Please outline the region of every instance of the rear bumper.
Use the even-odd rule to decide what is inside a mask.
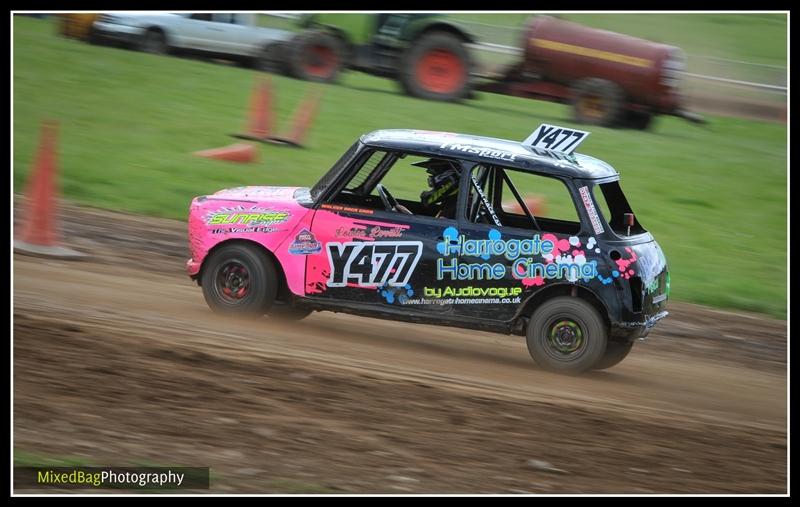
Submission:
[[[656,323],[670,314],[666,311],[662,311],[647,318],[643,321],[629,322],[620,322],[617,327],[631,331],[633,335],[638,335],[639,338],[643,338],[647,336]]]

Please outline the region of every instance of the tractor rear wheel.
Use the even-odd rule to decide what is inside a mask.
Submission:
[[[337,78],[345,63],[345,47],[340,39],[329,33],[317,30],[312,30],[301,33],[292,41],[288,64],[292,75],[298,79],[326,83],[334,82]]]
[[[468,97],[471,92],[471,60],[464,42],[456,35],[439,31],[422,35],[406,52],[402,59],[399,78],[403,89],[411,95],[427,99],[447,101],[457,101]]]

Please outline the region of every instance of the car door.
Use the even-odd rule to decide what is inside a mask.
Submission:
[[[233,55],[245,55],[249,51],[248,38],[253,38],[253,30],[246,23],[246,14],[240,13],[216,13],[207,27],[209,41],[213,46],[215,52]]]
[[[455,220],[430,216],[419,202],[419,193],[425,189],[427,175],[424,168],[407,163],[395,166],[402,155],[394,152],[366,149],[353,161],[349,176],[329,198],[318,204],[310,232],[321,247],[322,255],[308,256],[306,270],[306,293],[308,297],[397,310],[404,307],[409,313],[445,316],[452,311],[452,303],[441,292],[441,280],[437,279],[438,244],[445,228],[455,225]],[[401,192],[397,202],[417,212],[413,214],[387,210],[379,194],[377,184],[385,185],[391,194]]]
[[[183,19],[176,23],[176,30],[177,34],[182,40],[181,47],[194,50],[205,51],[210,51],[212,46],[209,37],[210,30],[208,26],[213,25],[212,19],[214,14],[208,13],[182,14]]]
[[[554,178],[491,166],[475,165],[468,176],[470,191],[465,213],[461,215],[458,230],[448,234],[448,240],[456,244],[450,249],[452,261],[458,263],[458,278],[452,282],[459,290],[460,298],[454,308],[455,315],[490,320],[509,321],[516,317],[521,308],[537,291],[556,283],[572,284],[590,274],[591,265],[587,265],[586,240],[581,234],[581,225],[571,193],[563,181]]]

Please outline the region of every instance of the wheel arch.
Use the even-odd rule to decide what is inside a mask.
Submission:
[[[435,32],[441,32],[450,34],[455,36],[462,40],[465,43],[472,43],[476,42],[475,38],[465,31],[458,27],[443,21],[435,21],[422,27],[413,34],[409,41],[411,43],[415,42],[423,36]]]
[[[201,282],[208,259],[217,251],[223,247],[233,244],[240,244],[254,247],[266,255],[273,262],[279,282],[278,293],[276,299],[279,301],[287,301],[291,296],[286,279],[286,275],[282,264],[272,251],[260,243],[255,241],[243,238],[233,238],[222,241],[213,246],[206,254],[197,273],[194,278],[200,286]]]
[[[353,64],[355,52],[355,45],[352,41],[347,32],[340,28],[332,26],[324,25],[321,29],[339,40],[342,46],[344,52],[343,59],[344,57],[343,68],[348,68]]]
[[[610,311],[608,307],[602,299],[593,291],[586,287],[568,283],[557,283],[538,291],[529,297],[521,306],[514,320],[513,330],[518,334],[524,334],[529,320],[534,311],[545,301],[556,297],[563,296],[577,297],[583,299],[594,307],[601,316],[606,326],[610,328],[611,324]]]
[[[150,33],[158,33],[162,35],[164,39],[165,46],[168,50],[173,47],[173,40],[172,36],[164,27],[160,25],[153,24],[146,26],[142,29],[141,36],[143,37]]]

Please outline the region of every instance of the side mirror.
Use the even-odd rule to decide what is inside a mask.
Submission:
[[[625,213],[624,216],[624,223],[627,227],[627,235],[630,236],[630,231],[631,227],[635,224],[635,217],[633,213]]]

